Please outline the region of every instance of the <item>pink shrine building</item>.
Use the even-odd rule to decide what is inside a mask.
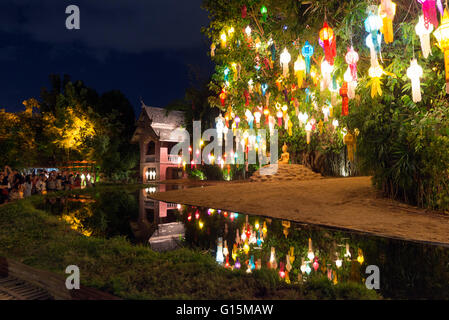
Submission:
[[[132,143],[138,143],[140,148],[140,177],[143,183],[154,181],[160,181],[174,179],[178,179],[183,177],[182,167],[178,161],[178,156],[174,156],[170,155],[171,148],[181,141],[181,137],[174,133],[184,126],[184,113],[181,111],[171,111],[168,113],[164,108],[148,107],[142,101],[142,110],[138,118],[135,131],[131,140]]]

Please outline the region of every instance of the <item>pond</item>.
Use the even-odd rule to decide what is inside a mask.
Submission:
[[[179,188],[181,186],[160,184],[134,192],[120,190],[99,192],[95,191],[90,195],[76,195],[65,197],[48,196],[40,208],[56,215],[74,229],[86,236],[107,237],[123,236],[133,243],[145,244],[158,251],[172,250],[182,246],[207,251],[223,266],[231,269],[240,268],[251,272],[255,269],[264,268],[274,268],[285,282],[306,281],[312,277],[326,276],[334,283],[352,281],[363,283],[370,273],[366,273],[368,266],[373,265],[379,267],[380,287],[378,291],[384,298],[399,299],[449,299],[449,247],[424,243],[400,240],[329,228],[234,212],[162,202],[151,199],[151,194],[157,191],[164,191]]]

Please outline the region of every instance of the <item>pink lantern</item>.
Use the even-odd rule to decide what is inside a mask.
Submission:
[[[425,27],[427,28],[429,27],[429,23],[433,25],[435,29],[436,28],[438,27],[438,23],[436,7],[436,0],[417,0],[422,6],[423,13],[425,22]]]
[[[359,59],[359,57],[358,53],[354,50],[352,46],[348,49],[347,55],[346,53],[345,59],[350,68],[352,77],[354,81],[357,81],[357,63]]]

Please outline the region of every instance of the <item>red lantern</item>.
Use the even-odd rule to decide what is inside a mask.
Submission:
[[[336,56],[336,46],[333,29],[328,26],[327,22],[324,22],[323,27],[320,31],[319,33],[319,37],[322,42],[323,42],[323,46],[325,53],[325,59],[330,63],[328,64],[333,65],[334,61],[334,57]]]
[[[222,106],[226,106],[225,105],[226,94],[225,89],[222,89],[222,90],[219,96],[221,103]]]
[[[249,92],[246,90],[244,90],[245,104],[245,106],[249,106],[249,101],[250,97],[249,96]]]
[[[268,108],[266,105],[263,112],[265,119],[265,124],[268,125],[269,123],[269,113],[270,113]]]
[[[348,95],[348,84],[347,82],[343,82],[343,84],[341,88],[340,89],[340,95],[342,98],[342,114],[343,116],[347,116],[349,114],[348,107],[348,100],[349,102]]]
[[[241,10],[241,14],[242,18],[246,18],[247,14],[247,9],[246,5],[244,5]]]

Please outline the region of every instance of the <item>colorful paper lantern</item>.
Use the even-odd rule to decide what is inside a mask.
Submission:
[[[328,26],[327,22],[324,22],[323,27],[320,31],[319,34],[319,38],[322,42],[326,61],[331,65],[333,65],[334,61],[334,57],[336,56],[336,43],[334,34],[333,29]]]
[[[389,43],[393,42],[394,35],[393,30],[393,20],[395,15],[396,9],[396,4],[390,0],[381,0],[381,3],[378,10],[380,18],[382,18],[382,26],[380,30],[384,36],[385,43]]]
[[[312,245],[312,241],[310,237],[308,240],[308,254],[307,256],[310,261],[312,261],[313,260],[315,256],[313,252]]]
[[[223,32],[222,33],[220,36],[220,41],[221,47],[222,49],[226,48],[227,38],[226,34],[227,33]]]
[[[377,63],[377,66],[373,66],[369,68],[369,75],[372,79],[368,82],[367,86],[371,86],[371,97],[373,98],[377,95],[382,96],[381,82],[381,78],[384,72],[382,67]]]
[[[412,90],[412,94],[413,102],[420,102],[421,100],[420,78],[423,76],[423,71],[422,67],[418,64],[416,59],[412,59],[411,62],[410,66],[407,70],[407,75],[411,80]]]
[[[268,10],[267,10],[266,6],[262,6],[260,10],[262,17],[263,21],[266,21],[267,19],[267,17],[268,13],[267,15]]]
[[[310,144],[311,137],[312,125],[311,126],[310,122],[307,122],[306,126],[305,124],[305,128],[306,134],[307,144]]]
[[[340,95],[342,98],[342,114],[343,116],[347,116],[349,113],[348,107],[349,103],[348,94],[348,83],[344,81],[340,89]]]
[[[300,55],[298,55],[298,57],[294,64],[294,69],[297,80],[298,88],[302,88],[304,78],[306,70],[306,63],[302,56]]]
[[[428,28],[430,23],[431,24],[436,28],[438,27],[438,20],[436,10],[436,1],[434,0],[416,0],[422,5],[422,9],[424,18],[425,27]]]
[[[280,62],[282,66],[283,72],[283,76],[285,77],[288,75],[289,69],[288,65],[291,59],[291,56],[288,51],[287,48],[284,48],[284,49],[280,56]]]
[[[446,93],[449,93],[449,14],[446,8],[444,14],[442,18],[440,27],[437,28],[433,33],[437,40],[440,48],[444,53],[445,68],[446,78]]]
[[[210,53],[211,57],[214,57],[215,55],[215,51],[216,47],[215,43],[212,43],[210,47],[210,51],[211,49]]]
[[[420,16],[418,22],[415,27],[415,31],[418,36],[419,36],[423,57],[426,58],[431,54],[430,37],[430,33],[432,33],[433,29],[434,29],[432,24],[429,24],[426,28],[424,21],[424,17]]]
[[[366,41],[366,45],[370,48],[371,52],[371,58],[373,63],[373,53],[379,53],[381,46],[381,40],[382,36],[380,32],[379,32],[383,25],[382,20],[378,15],[373,14],[371,11],[368,16],[364,22],[366,32],[370,34]]]
[[[362,250],[359,247],[358,251],[358,255],[357,260],[360,264],[363,264],[364,260],[364,258]]]
[[[314,52],[314,49],[307,40],[302,48],[301,52],[305,60],[306,66],[306,74],[310,74],[311,66],[311,58]]]
[[[216,261],[221,264],[224,262],[223,249],[223,245],[221,236],[220,238],[219,236],[218,241],[216,255]]]

